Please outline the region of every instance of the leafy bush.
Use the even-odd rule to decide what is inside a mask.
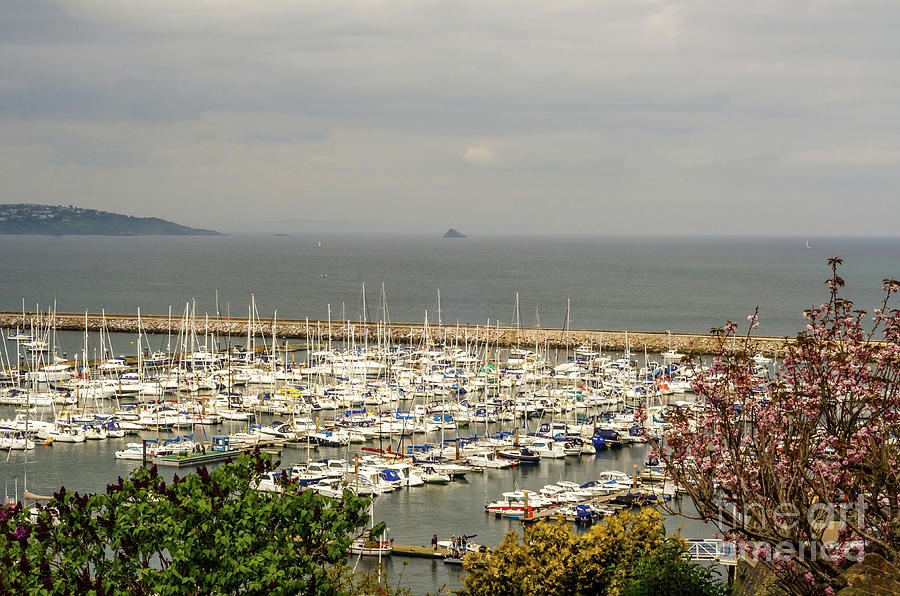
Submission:
[[[467,557],[464,564],[469,573],[465,579],[465,588],[471,595],[558,596],[578,594],[587,595],[619,595],[632,588],[636,590],[659,581],[651,568],[655,564],[664,564],[669,569],[687,574],[695,565],[683,560],[684,568],[680,567],[686,548],[684,540],[676,536],[666,537],[659,512],[651,508],[645,508],[636,513],[624,511],[605,520],[580,537],[565,525],[545,521],[526,529],[523,540],[514,532],[509,533],[501,544],[490,553]],[[699,593],[718,594],[712,591]]]
[[[258,476],[275,468],[268,456],[246,454],[211,471],[202,467],[195,473],[167,484],[154,468],[137,470],[128,478],[108,487],[105,493],[84,496],[61,489],[47,505],[28,510],[19,505],[0,506],[0,593],[29,594],[95,593],[100,594],[295,594],[299,593],[336,594],[341,591],[328,567],[341,564],[351,539],[367,525],[366,500],[345,492],[342,500],[333,500],[286,485],[283,494],[256,491],[251,487]]]
[[[710,568],[695,564],[683,557],[683,552],[677,545],[669,543],[654,552],[642,555],[631,570],[631,579],[623,591],[623,596],[725,596],[728,592],[728,585],[717,580],[715,572]]]

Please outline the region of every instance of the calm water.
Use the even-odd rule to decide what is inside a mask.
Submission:
[[[632,447],[601,451],[597,455],[544,461],[537,466],[526,466],[519,469],[467,474],[465,481],[455,481],[446,486],[433,485],[399,490],[379,497],[375,505],[375,517],[386,522],[395,541],[400,544],[429,545],[432,534],[437,533],[441,540],[455,534],[477,535],[476,542],[497,545],[508,531],[515,530],[521,533],[521,524],[512,520],[497,519],[484,513],[484,501],[498,499],[502,492],[518,488],[536,490],[559,479],[583,482],[594,479],[602,469],[630,471],[645,460],[646,447]],[[105,490],[106,485],[131,472],[140,463],[115,459],[114,452],[125,447],[125,443],[158,436],[156,432],[145,432],[135,436],[74,444],[57,443],[48,448],[38,444],[34,451],[27,454],[28,489],[38,494],[51,494],[62,485],[80,492],[95,492]],[[434,592],[443,586],[459,588],[461,569],[439,561],[412,559],[404,572],[403,583],[417,593]],[[17,481],[20,494],[24,483],[25,457],[21,452],[3,453],[0,462],[0,490],[11,497],[14,493]],[[280,458],[284,465],[305,461],[308,453],[302,448],[286,448]],[[346,449],[323,448],[311,451],[310,458],[346,458]],[[402,557],[384,559],[388,572],[395,573],[403,568]],[[206,428],[208,436],[223,431],[236,433],[241,427],[235,423],[227,423],[217,429]],[[14,415],[11,407],[0,407],[0,419]],[[160,468],[160,472],[169,479],[177,472],[173,469]],[[364,558],[360,568],[372,568],[375,562]],[[703,535],[707,530],[690,525],[694,535]],[[681,519],[670,523],[674,530],[682,525]]]
[[[56,303],[59,311],[134,313],[183,313],[186,301],[197,300],[197,312],[215,314],[217,290],[220,312],[245,317],[250,294],[254,293],[260,315],[299,318],[326,318],[330,303],[333,318],[362,318],[362,283],[366,284],[369,319],[381,318],[381,283],[385,285],[391,321],[437,320],[436,290],[440,289],[443,322],[513,322],[515,292],[519,292],[521,324],[534,325],[538,308],[542,326],[562,326],[568,297],[571,301],[571,327],[659,331],[704,332],[728,319],[740,321],[759,305],[762,334],[794,334],[801,325],[800,310],[827,298],[822,281],[827,276],[826,257],[843,256],[847,296],[866,309],[877,303],[882,278],[900,276],[900,239],[811,239],[807,250],[804,239],[660,239],[638,238],[580,239],[472,238],[456,240],[420,237],[234,236],[212,237],[0,237],[2,283],[0,287],[0,309],[17,310]],[[378,499],[375,516],[386,521],[397,543],[428,544],[431,535],[478,534],[477,541],[494,546],[518,523],[486,517],[482,502],[514,487],[535,489],[559,479],[587,481],[603,469],[629,471],[644,460],[644,448],[631,448],[543,463],[537,468],[469,475],[467,482],[398,491]],[[84,491],[100,490],[136,465],[115,460],[112,453],[134,438],[37,448],[28,455],[29,490],[50,493],[61,485]],[[460,571],[439,562],[412,560],[402,580],[417,593],[458,585]],[[10,495],[23,474],[22,455],[14,453],[0,462],[0,482]],[[60,346],[71,354],[81,349],[81,333],[60,334]],[[135,337],[113,334],[115,352],[133,354]],[[306,458],[304,450],[287,450],[281,458],[286,465]],[[701,536],[712,532],[709,528],[688,524],[685,533]],[[342,456],[324,449],[313,457]],[[13,415],[11,408],[0,408],[0,418]],[[397,559],[386,564],[395,571],[402,567]],[[163,338],[154,337],[153,349],[163,346]]]
[[[82,237],[0,236],[3,282],[0,286],[0,308],[10,310],[46,306],[56,300],[58,311],[135,313],[139,306],[144,313],[183,313],[186,302],[197,299],[197,312],[215,314],[217,289],[220,313],[244,316],[253,292],[261,315],[326,319],[330,303],[333,319],[362,317],[362,284],[366,284],[369,319],[380,318],[381,286],[384,282],[391,320],[421,322],[428,310],[430,322],[437,319],[436,292],[440,289],[443,322],[513,322],[516,291],[520,296],[520,318],[523,325],[534,325],[538,310],[543,327],[563,326],[567,298],[571,298],[571,327],[659,331],[704,332],[728,319],[741,320],[759,305],[762,334],[794,334],[800,325],[800,310],[825,299],[822,281],[827,275],[826,257],[843,256],[849,297],[868,309],[876,302],[883,277],[900,277],[900,239],[811,239],[807,250],[804,239],[676,239],[640,238],[574,239],[384,237],[244,236],[200,237]]]

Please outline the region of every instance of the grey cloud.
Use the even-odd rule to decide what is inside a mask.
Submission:
[[[362,220],[391,230],[431,224],[440,232],[448,218],[471,231],[499,229],[589,233],[627,229],[676,233],[748,233],[745,225],[727,216],[751,202],[760,214],[756,232],[788,233],[797,222],[813,216],[820,231],[893,232],[884,222],[835,222],[808,209],[815,200],[838,204],[850,196],[863,206],[885,201],[900,180],[893,166],[900,147],[900,64],[900,6],[891,1],[856,3],[787,2],[734,3],[715,0],[579,2],[501,1],[285,2],[202,2],[104,3],[13,0],[0,21],[0,168],[11,192],[47,202],[78,202],[67,189],[104,189],[84,193],[85,207],[120,207],[123,195],[154,216],[176,206],[186,224],[231,226],[246,219],[251,195],[254,211],[269,210],[274,221],[285,221],[301,210],[313,220]],[[648,211],[666,211],[666,220],[645,217]]]
[[[304,143],[324,143],[327,139],[325,132],[315,131],[308,131],[310,132],[290,133],[284,134],[259,132],[246,134],[241,137],[244,140],[265,143],[293,143],[297,142]]]

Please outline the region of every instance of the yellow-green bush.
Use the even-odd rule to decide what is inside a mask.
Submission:
[[[618,596],[623,593],[634,578],[632,571],[640,559],[677,563],[687,549],[683,538],[675,536],[666,537],[660,513],[652,508],[643,508],[635,513],[624,511],[603,521],[581,536],[572,532],[567,525],[544,521],[526,529],[523,538],[511,531],[493,552],[466,559],[465,564],[468,574],[465,580],[465,588],[472,595],[568,596],[573,594]]]

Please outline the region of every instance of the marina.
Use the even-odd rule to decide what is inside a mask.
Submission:
[[[224,338],[193,331],[193,320],[185,318],[173,343],[185,347],[176,354],[150,349],[166,337],[139,331],[133,338],[136,354],[97,359],[87,349],[70,361],[53,357],[60,349],[29,350],[22,329],[5,339],[29,366],[8,367],[0,412],[0,426],[33,438],[29,447],[7,451],[7,498],[33,493],[53,494],[58,484],[73,487],[73,472],[85,464],[81,490],[96,491],[132,466],[156,464],[165,474],[219,463],[256,448],[280,461],[279,473],[258,479],[258,490],[280,491],[280,477],[330,497],[346,489],[375,499],[375,517],[387,521],[392,541],[408,545],[391,550],[361,546],[359,553],[396,557],[444,559],[447,569],[437,573],[449,583],[457,582],[461,559],[412,546],[427,538],[422,528],[445,535],[457,526],[490,546],[498,544],[505,530],[551,518],[587,526],[620,508],[677,497],[676,490],[646,475],[646,437],[661,425],[667,404],[690,403],[689,374],[668,350],[667,355],[602,352],[586,344],[566,351],[500,347],[486,334],[462,346],[429,340],[417,345],[388,343],[384,335],[371,345],[328,340],[301,350],[283,351],[272,337]],[[60,339],[70,346],[80,334],[47,326],[40,336],[51,347]],[[83,332],[81,344],[121,342],[122,334]],[[637,406],[649,406],[651,415],[643,421],[635,418]],[[428,587],[424,568],[409,578]],[[428,526],[409,523],[424,514]],[[212,345],[232,345],[228,351],[206,348]],[[450,508],[440,497],[454,495]]]
[[[424,558],[416,554],[430,552],[429,539],[435,532],[441,540],[449,540],[452,534],[477,534],[476,541],[487,546],[497,546],[508,531],[522,531],[522,521],[511,517],[496,516],[485,512],[485,502],[499,498],[503,492],[521,490],[539,492],[544,486],[568,479],[580,485],[597,479],[604,470],[633,470],[634,465],[642,465],[646,458],[646,446],[636,445],[600,450],[596,455],[544,461],[536,465],[469,473],[444,485],[429,484],[397,488],[377,496],[373,514],[376,520],[384,520],[395,547],[394,554],[381,560],[391,574],[404,568],[402,561],[410,559],[402,581],[416,593],[433,592],[443,585],[458,586],[462,571],[458,566],[444,564],[442,558]],[[114,453],[128,442],[144,437],[151,439],[157,437],[157,431],[137,431],[135,436],[87,442],[81,444],[55,443],[48,447],[39,444],[33,450],[7,453],[0,467],[7,496],[13,497],[17,483],[20,496],[26,482],[31,493],[51,495],[61,486],[84,493],[102,491],[107,485],[130,472],[142,462],[116,459]],[[306,448],[287,445],[280,456],[281,468],[300,467],[346,457],[346,448],[322,447],[310,450],[308,461]],[[160,473],[169,481],[175,473],[182,475],[191,468],[166,468],[159,466]],[[224,421],[216,430],[238,432],[242,428],[239,423]],[[377,557],[364,557],[358,562],[361,569],[372,569],[377,563]],[[708,528],[688,526],[685,532],[698,537],[707,535]],[[422,547],[408,551],[396,547],[403,544]],[[174,436],[175,431],[159,431],[159,437]],[[683,521],[672,522],[671,531],[679,530]],[[7,417],[7,408],[0,408],[0,418]],[[578,522],[575,527],[590,527]],[[425,438],[440,438],[432,434]]]
[[[694,407],[690,373],[678,356],[700,342],[701,333],[627,333],[629,345],[617,342],[616,332],[516,327],[517,317],[475,325],[437,324],[437,309],[430,310],[419,323],[389,323],[378,298],[368,320],[346,321],[347,308],[333,306],[329,336],[328,318],[304,319],[249,315],[217,317],[191,305],[169,315],[113,315],[71,314],[72,324],[63,329],[52,308],[9,311],[10,321],[29,321],[4,329],[0,417],[11,441],[0,465],[5,496],[52,495],[61,486],[84,493],[101,491],[142,464],[144,440],[167,480],[224,458],[212,450],[214,437],[227,437],[233,449],[267,449],[280,464],[276,477],[260,479],[259,489],[277,489],[279,476],[287,473],[300,485],[336,496],[345,487],[375,497],[374,518],[386,522],[395,549],[380,558],[387,571],[417,593],[459,587],[463,571],[457,562],[426,556],[433,533],[443,542],[464,534],[488,548],[498,545],[509,531],[520,532],[535,520],[564,520],[579,532],[619,508],[662,495],[673,509],[691,510],[648,460],[647,438],[662,429],[668,408]],[[669,516],[667,530],[708,542],[694,548],[698,559],[725,564],[727,547],[714,542],[715,529],[700,523]],[[578,493],[611,474],[618,475],[618,494],[565,497],[566,487]],[[503,494],[527,492],[531,511],[490,511],[486,504],[506,500]],[[768,375],[779,363],[779,354],[759,349],[757,374]],[[374,570],[378,556],[363,556],[353,564]],[[642,303],[650,324],[659,313]],[[666,302],[664,315],[683,322]],[[542,340],[525,342],[530,331],[542,333]],[[160,295],[150,292],[145,300],[159,304]],[[284,324],[303,327],[292,337]]]
[[[900,143],[897,133],[900,2],[342,2],[37,2],[4,4],[0,238],[0,594],[314,594],[323,596],[502,595],[712,596],[900,594],[900,238],[897,229]]]

